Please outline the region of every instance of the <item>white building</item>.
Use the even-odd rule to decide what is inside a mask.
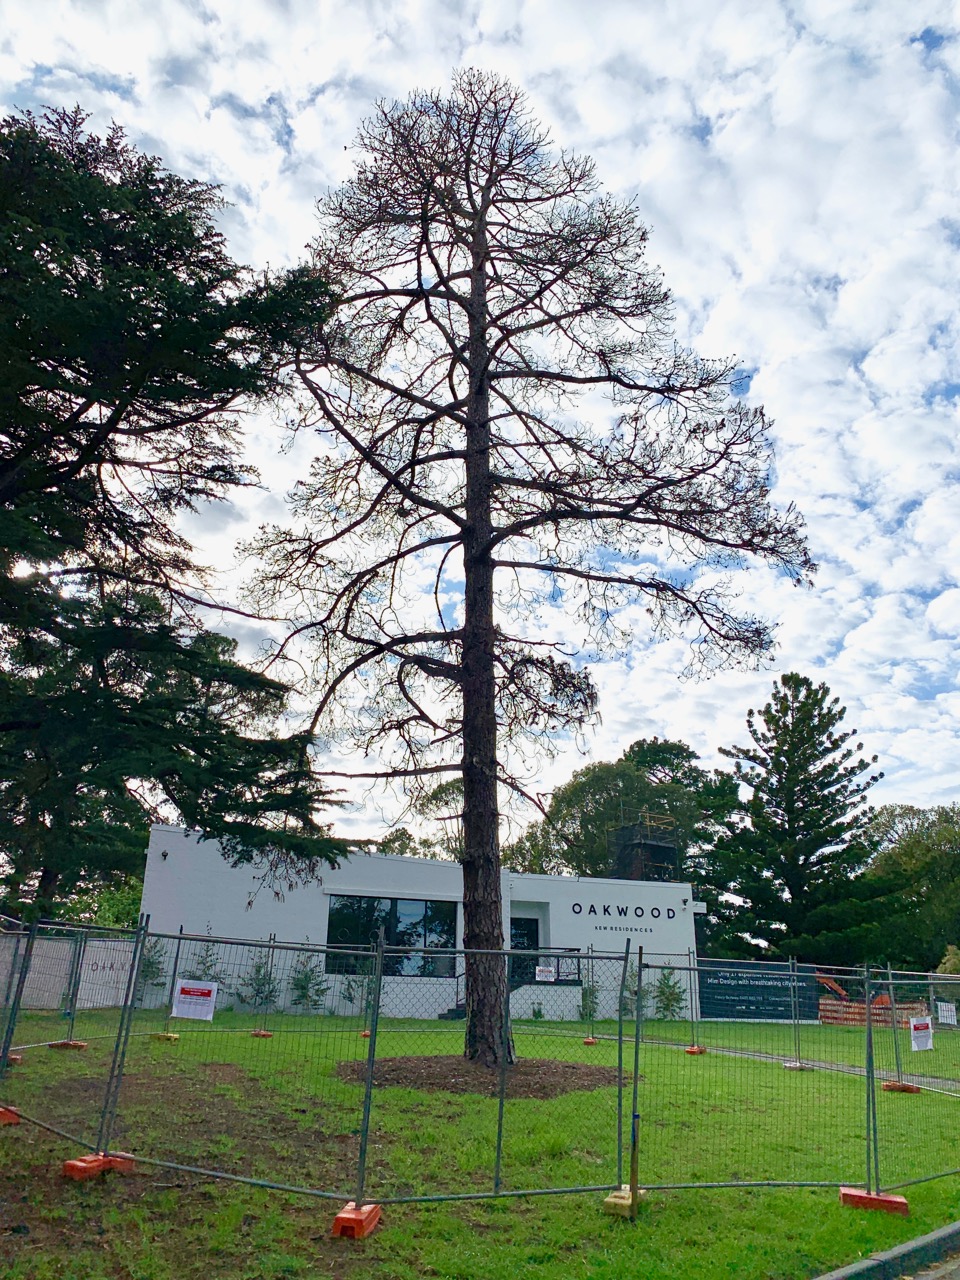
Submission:
[[[208,934],[221,938],[304,942],[342,948],[367,947],[382,927],[389,945],[418,951],[463,948],[462,873],[458,863],[380,855],[354,855],[336,868],[324,867],[314,883],[288,891],[280,900],[266,888],[258,893],[255,872],[246,867],[232,868],[216,842],[179,828],[154,825],[149,843],[142,904],[154,934]],[[695,902],[690,884],[521,874],[504,870],[501,877],[504,920],[509,921],[508,944],[515,950],[570,953],[570,960],[552,959],[561,986],[566,974],[578,974],[582,958],[593,952],[622,954],[629,939],[632,956],[641,946],[648,962],[680,956],[684,965],[695,946],[694,915],[705,907]],[[452,957],[393,956],[388,985],[395,987],[397,1001],[410,978],[418,978],[420,1005],[429,1004],[432,1016],[454,1004],[449,983],[462,969]],[[524,1006],[537,1004],[540,986],[531,984],[513,995],[514,1016],[530,1016]]]

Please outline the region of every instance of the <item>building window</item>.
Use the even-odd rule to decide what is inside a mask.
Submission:
[[[452,950],[456,943],[456,903],[405,899],[388,899],[347,895],[331,895],[327,941],[330,949],[362,951],[376,945],[379,932],[383,928],[387,948],[404,948],[407,954],[387,953],[384,958],[384,975],[391,976],[454,977],[456,960],[453,956],[420,954],[432,950]],[[328,953],[327,966],[328,972],[352,974],[368,968],[364,958],[357,955],[336,956]]]

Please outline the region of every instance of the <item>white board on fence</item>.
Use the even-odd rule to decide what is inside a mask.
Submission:
[[[944,1025],[957,1025],[957,1012],[955,1003],[937,1000],[936,1005],[937,1020]]]
[[[929,1015],[910,1019],[911,1045],[913,1051],[933,1050],[933,1027],[932,1018]]]
[[[171,1016],[176,1017],[212,1021],[214,1014],[218,989],[218,983],[192,980],[184,980],[176,982]]]
[[[556,978],[556,973],[553,966],[536,966],[535,973],[536,982],[554,982]]]

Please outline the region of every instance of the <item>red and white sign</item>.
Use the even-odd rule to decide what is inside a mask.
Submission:
[[[538,982],[554,982],[556,979],[556,973],[553,966],[536,966],[535,971],[535,980]]]
[[[214,1014],[218,989],[218,983],[192,980],[179,980],[175,987],[171,1017],[212,1021]]]
[[[914,1051],[933,1049],[933,1019],[929,1016],[910,1018],[911,1046]]]

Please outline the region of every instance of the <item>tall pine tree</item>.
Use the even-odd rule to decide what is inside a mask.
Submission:
[[[803,961],[851,963],[882,953],[882,920],[890,904],[888,884],[863,874],[873,850],[868,829],[871,812],[865,794],[883,774],[870,772],[878,757],[864,758],[854,730],[841,729],[846,710],[826,685],[790,672],[776,681],[769,701],[760,712],[747,712],[750,745],[724,749],[722,753],[735,761],[735,775],[747,792],[726,838],[717,843],[712,879],[723,895],[715,905],[720,920],[712,948],[721,952],[759,956],[794,955]]]

